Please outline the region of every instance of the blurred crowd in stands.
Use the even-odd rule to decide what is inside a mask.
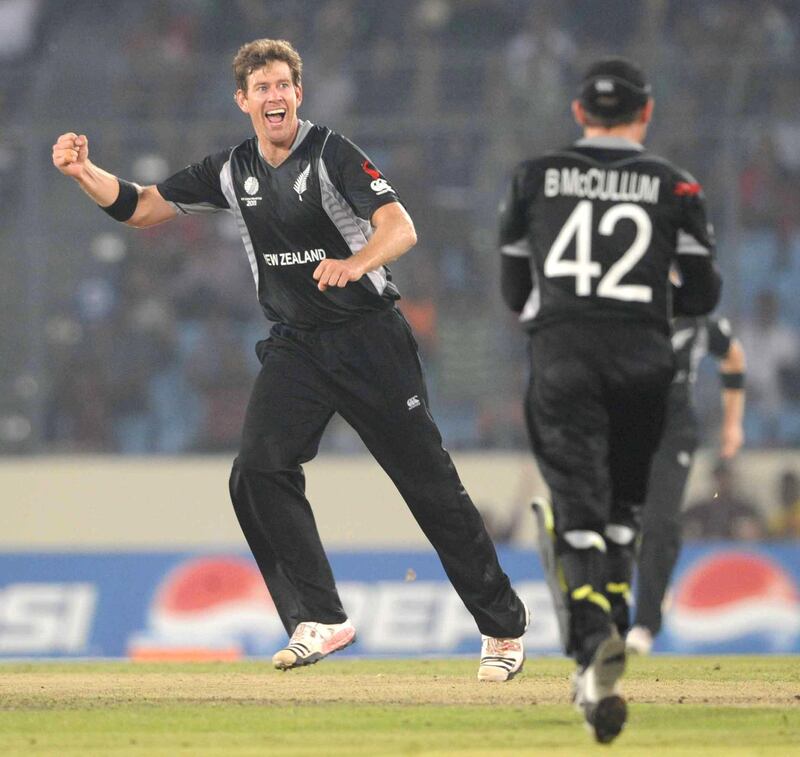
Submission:
[[[777,540],[800,539],[800,473],[788,467],[779,471],[771,491],[767,493],[767,506],[760,504],[745,493],[738,479],[735,464],[722,459],[713,467],[706,497],[689,502],[684,514],[683,539],[750,540],[773,539]]]
[[[93,157],[107,169],[143,184],[158,181],[186,164],[249,136],[249,123],[234,106],[230,61],[239,44],[261,35],[291,39],[305,59],[305,99],[300,116],[339,130],[364,147],[404,199],[419,231],[420,245],[394,267],[404,311],[416,331],[431,385],[433,408],[450,448],[525,448],[521,398],[526,366],[523,338],[499,299],[495,211],[509,170],[519,159],[573,139],[569,103],[586,62],[600,54],[623,53],[640,60],[653,81],[657,114],[648,145],[691,170],[705,187],[715,221],[726,287],[720,311],[731,319],[748,356],[747,446],[790,447],[800,445],[800,19],[791,0],[624,1],[554,0],[318,0],[167,0],[98,4],[90,0],[0,0],[0,229],[3,361],[0,370],[0,452],[70,451],[176,454],[235,450],[250,386],[258,367],[252,347],[268,328],[258,308],[249,266],[229,215],[187,218],[145,231],[126,230],[103,215],[50,166],[50,144],[60,132],[73,129],[88,133]],[[709,364],[698,391],[709,445],[719,418],[718,385]],[[357,451],[361,442],[336,420],[322,442],[326,450]]]

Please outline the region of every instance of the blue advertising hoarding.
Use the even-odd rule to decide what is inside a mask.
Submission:
[[[0,553],[0,658],[41,657],[131,657],[139,659],[234,659],[272,654],[285,641],[285,633],[256,567],[249,555],[228,553],[124,552],[116,553]],[[800,549],[794,544],[737,544],[688,545],[677,567],[663,629],[654,651],[673,653],[800,653]],[[448,583],[436,555],[431,552],[338,552],[330,555],[344,605],[358,630],[358,642],[343,655],[380,656],[476,654],[480,640],[473,621]],[[525,639],[529,655],[559,652],[557,625],[536,552],[501,548],[500,561],[532,611],[532,622]]]

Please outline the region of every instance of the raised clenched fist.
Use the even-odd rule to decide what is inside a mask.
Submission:
[[[88,140],[86,135],[79,135],[71,132],[60,135],[53,147],[53,163],[63,174],[75,178],[81,175],[88,159]]]

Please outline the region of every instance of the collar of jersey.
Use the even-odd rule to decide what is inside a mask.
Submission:
[[[279,168],[285,163],[295,150],[302,142],[308,134],[314,125],[312,122],[298,119],[299,126],[296,137],[285,159],[277,166],[272,166],[263,155],[258,138],[256,138],[256,144],[258,153],[265,165],[274,170]]]
[[[636,142],[621,137],[613,136],[598,136],[594,137],[586,137],[579,140],[574,144],[578,147],[591,147],[605,149],[614,149],[643,151],[644,149],[642,145]]]

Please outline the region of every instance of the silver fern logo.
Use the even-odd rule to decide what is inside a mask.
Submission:
[[[300,201],[303,201],[302,195],[307,189],[307,185],[310,172],[310,162],[303,171],[298,176],[293,186],[294,189],[297,193]]]

